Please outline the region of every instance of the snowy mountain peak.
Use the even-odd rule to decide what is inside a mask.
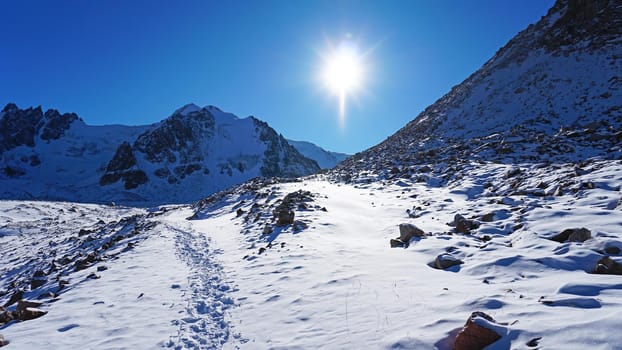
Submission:
[[[365,168],[381,169],[454,159],[473,159],[508,163],[517,162],[570,162],[597,156],[611,159],[621,157],[619,132],[622,128],[622,80],[619,68],[622,63],[622,4],[618,1],[602,1],[560,0],[546,15],[514,37],[478,70],[426,109],[399,131],[380,144],[352,158],[343,164],[343,169],[355,170]]]
[[[75,201],[99,202],[109,200],[124,203],[156,203],[189,202],[249,179],[260,176],[274,176],[293,177],[307,175],[321,170],[316,162],[303,156],[266,123],[253,118],[240,119],[213,106],[201,108],[191,103],[176,110],[171,116],[153,125],[136,127],[110,126],[94,127],[75,122],[79,117],[72,113],[61,114],[55,110],[42,111],[41,107],[22,110],[10,103],[3,110],[0,122],[0,176],[2,180],[1,197],[8,198],[60,199]]]
[[[193,103],[189,103],[180,108],[176,110],[173,114],[177,114],[186,115],[191,113],[200,111],[202,108]]]

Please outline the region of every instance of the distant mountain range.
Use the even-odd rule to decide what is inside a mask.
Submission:
[[[241,119],[214,106],[201,107],[191,104],[182,107],[161,122],[145,126],[125,126],[119,125],[89,126],[74,113],[62,114],[52,109],[45,112],[40,107],[21,109],[14,104],[7,104],[0,114],[0,199],[45,199],[96,202],[115,201],[126,203],[164,203],[193,201],[230,186],[258,176],[267,177],[295,177],[316,173],[322,167],[332,167],[345,156],[325,151],[310,143],[292,142],[301,148],[300,152],[266,123],[253,117]]]
[[[333,168],[338,164],[344,160],[349,156],[348,154],[336,152],[328,151],[310,142],[304,141],[296,141],[288,139],[288,143],[295,147],[302,155],[308,158],[315,160],[322,169],[329,169]]]

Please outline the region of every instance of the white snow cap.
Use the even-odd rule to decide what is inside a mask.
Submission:
[[[180,113],[178,114],[185,115],[186,115],[190,113],[200,111],[202,108],[197,105],[193,103],[189,103],[180,108],[175,111],[175,114]]]

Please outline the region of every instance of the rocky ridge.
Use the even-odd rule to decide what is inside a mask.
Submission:
[[[178,109],[171,116],[156,124],[136,127],[114,126],[91,127],[87,125],[74,114],[62,114],[52,109],[44,113],[40,107],[22,110],[12,103],[3,108],[0,120],[0,165],[2,181],[2,197],[10,199],[46,199],[94,202],[111,201],[126,203],[146,203],[189,202],[255,177],[293,177],[307,175],[321,170],[316,162],[302,155],[266,123],[253,117],[240,119],[213,106],[199,107],[191,104]]]

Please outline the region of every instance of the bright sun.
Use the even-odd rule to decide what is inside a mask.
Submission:
[[[344,47],[336,50],[327,59],[325,63],[326,65],[323,74],[324,81],[329,89],[336,94],[340,96],[348,93],[359,88],[362,81],[362,65],[360,59],[354,50]]]
[[[322,56],[323,60],[322,80],[328,89],[338,97],[339,101],[339,112],[340,122],[343,128],[345,121],[346,98],[362,88],[365,70],[363,59],[356,46],[349,42],[343,42],[341,45],[331,48],[327,54]]]

